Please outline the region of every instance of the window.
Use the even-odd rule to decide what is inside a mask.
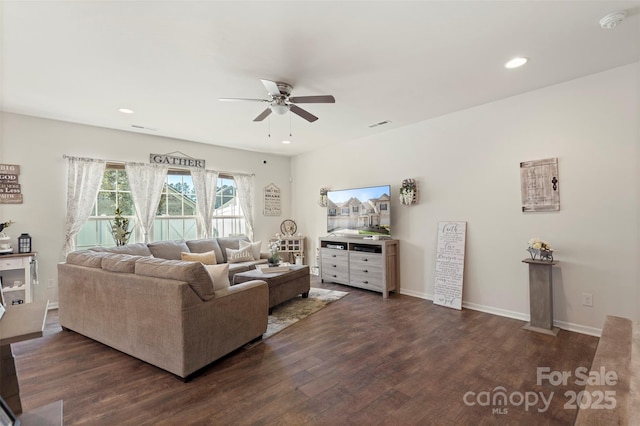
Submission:
[[[116,164],[108,164],[90,218],[77,235],[76,240],[77,249],[99,246],[110,247],[116,245],[110,231],[116,208],[120,208],[123,216],[130,218],[132,233],[128,243],[134,243],[142,239],[137,234],[138,230],[135,224],[135,210],[124,167]],[[188,170],[170,170],[163,188],[153,228],[153,241],[180,239],[197,239],[197,200],[192,176]],[[246,226],[245,219],[238,200],[236,184],[232,176],[220,175],[217,184],[214,216],[213,220],[214,236],[222,237],[240,234],[245,234]]]
[[[213,221],[214,236],[221,237],[242,234],[246,234],[246,223],[244,219],[244,215],[241,210],[237,194],[237,188],[234,180],[231,176],[223,175],[219,175],[218,180]]]
[[[342,213],[342,215],[349,215],[349,211],[350,211],[348,207],[346,207],[341,209]]]
[[[169,171],[166,178],[153,227],[153,241],[183,239],[188,240],[197,238],[197,230],[196,217],[197,211],[195,190],[191,174],[187,171]]]
[[[354,213],[358,213],[359,211],[359,206],[353,206],[352,208],[352,212]]]
[[[387,211],[387,203],[381,203],[380,206],[380,210],[383,211]]]
[[[105,171],[100,189],[97,196],[92,212],[88,221],[79,232],[76,238],[76,245],[78,249],[86,248],[96,246],[111,246],[115,245],[111,231],[111,224],[114,218],[116,208],[120,209],[123,216],[129,217],[131,222],[130,230],[135,228],[135,211],[124,167],[121,166],[109,165]],[[129,240],[130,244],[136,242],[136,235],[134,231]]]

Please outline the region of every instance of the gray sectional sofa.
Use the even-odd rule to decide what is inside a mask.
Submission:
[[[263,281],[256,280],[227,287],[219,288],[203,263],[180,260],[182,252],[201,253],[215,251],[217,263],[227,262],[226,248],[239,249],[239,237],[187,241],[168,241],[145,244],[134,244],[108,249],[100,248],[69,253],[66,262],[58,265],[59,311],[60,325],[65,329],[72,330],[186,379],[203,367],[262,335],[266,331],[269,305],[268,285]],[[228,264],[231,283],[235,273],[255,268],[256,264],[266,262],[267,256],[263,259]]]

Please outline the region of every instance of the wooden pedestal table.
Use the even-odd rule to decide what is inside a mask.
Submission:
[[[10,344],[42,336],[48,307],[48,301],[44,301],[7,306],[6,311],[0,320],[0,393],[16,416],[22,413],[22,408],[19,393],[19,388],[15,365],[15,361]]]
[[[558,261],[544,261],[528,259],[521,261],[529,265],[530,310],[530,321],[522,328],[550,335],[556,336],[559,330],[558,327],[553,327],[553,299],[552,276],[552,267],[558,263]]]

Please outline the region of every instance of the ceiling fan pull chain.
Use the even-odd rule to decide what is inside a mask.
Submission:
[[[271,120],[269,116],[268,123],[268,135],[269,139],[271,137],[270,130],[270,120]]]
[[[292,137],[291,124],[292,126],[291,121],[291,112],[289,112],[290,124],[289,122],[290,126],[290,131],[289,136]]]

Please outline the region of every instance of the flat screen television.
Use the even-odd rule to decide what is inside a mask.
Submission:
[[[339,190],[332,190],[327,192],[327,232],[347,237],[363,237],[372,235],[391,236],[391,231],[390,227],[391,221],[390,185],[377,186]]]

